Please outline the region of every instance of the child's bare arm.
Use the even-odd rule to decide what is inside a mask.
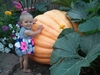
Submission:
[[[37,20],[38,19],[34,19],[33,22],[33,24],[35,24]]]
[[[40,25],[37,31],[26,30],[25,33],[26,36],[33,36],[33,37],[37,35],[42,31],[43,27],[43,25]]]

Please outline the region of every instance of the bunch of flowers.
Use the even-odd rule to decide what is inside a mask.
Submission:
[[[22,11],[26,11],[30,12],[33,16],[35,16],[44,12],[45,11],[47,10],[42,10],[44,9],[43,8],[46,9],[46,4],[42,3],[44,4],[39,3],[41,4],[37,4],[37,9],[36,7],[32,7],[32,9],[28,8],[30,9],[28,9],[24,7],[23,6],[21,3],[21,2],[14,1],[12,2],[14,6],[10,11],[3,11],[3,7],[1,4],[0,11],[1,9],[0,16],[0,52],[1,52],[5,53],[4,52],[8,53],[13,50],[14,52],[14,45],[16,38],[18,35],[18,34],[20,27],[20,23],[18,23],[19,19],[19,17]],[[63,26],[60,27],[63,28]],[[43,7],[41,7],[42,5]],[[40,8],[41,8],[42,8],[41,10]],[[1,13],[2,12],[4,13]]]
[[[0,52],[5,53],[3,52],[8,53],[12,50],[14,50],[14,45],[16,38],[18,35],[18,34],[20,27],[20,23],[18,23],[19,16],[21,12],[22,11],[19,11],[14,9],[10,11],[5,11],[3,15],[0,16]],[[17,7],[17,6],[16,4],[16,8],[20,9]]]

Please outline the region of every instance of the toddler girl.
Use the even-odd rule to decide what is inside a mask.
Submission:
[[[23,11],[20,17],[20,22],[22,27],[21,27],[18,38],[16,41],[15,46],[15,51],[18,56],[20,56],[20,60],[19,58],[20,64],[20,68],[23,68],[23,71],[26,72],[31,72],[30,68],[29,70],[28,67],[28,54],[33,54],[34,52],[34,42],[33,37],[37,35],[42,31],[43,27],[41,24],[38,29],[38,30],[34,32],[33,30],[32,32],[32,25],[37,21],[34,21],[32,15],[29,13],[25,11]]]

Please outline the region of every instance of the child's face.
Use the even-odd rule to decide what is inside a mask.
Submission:
[[[21,23],[23,27],[30,29],[31,29],[31,28],[33,24],[33,18],[29,17],[25,17],[22,21],[22,23]]]

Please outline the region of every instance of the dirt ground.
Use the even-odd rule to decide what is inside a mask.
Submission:
[[[50,69],[49,71],[50,65],[45,65],[37,63],[31,60],[28,61],[30,62],[29,67],[32,69],[33,73],[32,71],[33,75],[39,74],[37,73],[41,73],[41,75],[50,75]]]
[[[41,75],[50,75],[50,71],[49,71],[50,65],[39,64],[39,63],[32,61],[31,59],[29,60],[29,67],[32,70],[32,74],[29,75],[38,75],[38,74],[40,75],[41,74]],[[15,74],[16,75],[22,74],[23,75],[21,72],[23,71],[19,68],[19,63],[15,65],[15,66],[13,67],[13,73],[12,73],[13,75]],[[27,73],[26,75],[28,75]],[[41,73],[39,74],[39,73]]]
[[[0,53],[0,75],[50,75],[50,69],[49,71],[50,65],[46,65],[38,63],[30,59],[29,60],[29,67],[32,71],[32,73],[25,73],[21,70],[23,69],[20,69],[19,62],[19,57],[14,54],[10,53]],[[100,70],[99,72],[100,68],[100,65],[98,65],[97,64],[96,69],[94,74],[94,69],[92,69],[88,67],[85,68],[85,67],[81,69],[81,71],[79,75],[100,75]],[[96,73],[98,74],[95,74]]]
[[[20,69],[19,62],[19,57],[14,54],[10,53],[0,53],[0,75],[39,75],[37,74],[42,75],[50,75],[50,69],[49,71],[50,65],[46,65],[38,63],[30,59],[29,60],[29,67],[32,71],[32,73],[25,73],[21,70],[23,69]]]

